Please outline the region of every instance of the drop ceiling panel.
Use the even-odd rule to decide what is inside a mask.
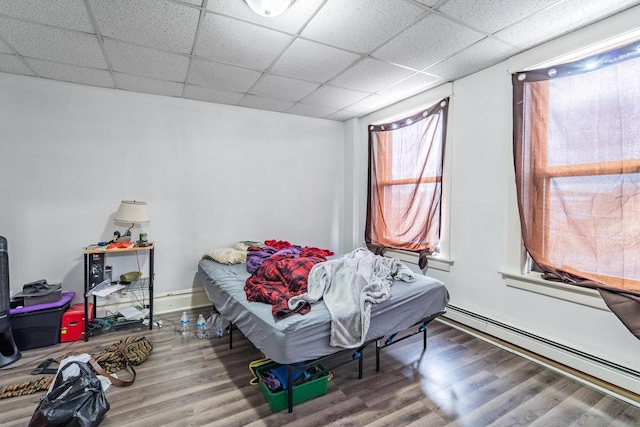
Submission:
[[[182,95],[183,84],[174,82],[170,82],[159,80],[151,79],[119,73],[114,73],[114,77],[116,81],[118,88],[137,92],[141,92],[160,95],[172,96],[177,97]]]
[[[105,61],[96,36],[83,33],[69,31],[41,25],[0,17],[0,36],[15,49],[20,55],[75,65],[106,69],[107,65]]]
[[[189,58],[185,56],[140,46],[134,45],[116,40],[104,38],[104,46],[114,71],[158,79],[185,82],[189,62]]]
[[[12,54],[14,53],[13,49],[12,49],[1,40],[0,41],[0,53],[7,53]]]
[[[339,121],[345,121],[352,118],[357,116],[358,114],[348,111],[344,110],[340,110],[326,117],[327,119]]]
[[[244,95],[240,93],[235,93],[200,87],[192,85],[187,85],[185,89],[184,96],[191,99],[224,104],[237,104],[242,99]]]
[[[265,70],[281,53],[292,40],[291,36],[265,28],[222,16],[207,13],[204,20],[196,48],[196,54],[206,58],[228,63],[239,65],[258,70]],[[237,42],[242,39],[242,43]]]
[[[342,109],[368,96],[369,94],[362,92],[326,85],[324,85],[303,99],[301,102],[305,104],[335,109]]]
[[[345,69],[360,57],[358,55],[316,43],[300,39],[296,39],[275,64],[271,70],[275,73],[323,83],[328,80]]]
[[[217,0],[208,2],[207,10],[234,17],[239,19],[282,31],[292,34],[297,33],[304,24],[311,18],[318,8],[323,2],[323,0],[301,0],[295,1],[291,7],[282,15],[275,17],[264,17],[253,12],[249,7],[244,0]]]
[[[54,1],[32,0],[2,0],[0,3],[0,14],[12,17],[60,27],[92,33],[94,32],[93,26],[90,20],[83,0],[58,0]]]
[[[263,97],[272,98],[287,101],[298,101],[319,87],[319,83],[313,83],[292,78],[266,74],[262,77],[250,91],[251,94]]]
[[[18,56],[0,53],[0,72],[16,74],[30,75],[30,76],[34,75],[28,68],[24,63]]]
[[[378,92],[378,94],[389,98],[394,98],[398,100],[412,96],[425,90],[428,88],[433,87],[442,82],[441,78],[437,76],[420,73],[416,73],[411,76],[387,88]]]
[[[323,107],[304,104],[299,103],[294,105],[294,106],[287,110],[287,113],[307,116],[311,117],[322,118],[326,117],[336,112],[338,110]]]
[[[105,87],[166,95],[339,120],[362,116],[446,81],[451,81],[492,66],[517,53],[633,6],[628,16],[640,14],[640,0],[299,0],[280,16],[268,19],[252,12],[244,0],[209,0],[202,6],[203,0],[0,0],[0,71]]]
[[[253,95],[246,95],[239,104],[240,105],[246,107],[274,111],[283,112],[290,108],[295,103],[289,101],[285,101],[266,98],[260,97]]]
[[[331,80],[331,84],[337,86],[360,91],[372,93],[391,85],[411,75],[414,71],[377,60],[368,58],[361,61],[337,77]]]
[[[438,3],[440,3],[443,1],[439,0],[415,0],[427,6],[432,7]]]
[[[539,44],[569,32],[573,29],[598,21],[603,16],[608,16],[640,3],[636,0],[601,0],[597,1],[583,0],[565,0],[504,30],[497,32],[496,36],[519,47],[519,52],[530,46]]]
[[[374,94],[367,97],[362,100],[355,103],[346,108],[346,110],[356,113],[356,116],[366,115],[367,114],[375,111],[383,107],[383,106],[390,105],[390,100],[383,96]]]
[[[182,53],[191,54],[199,18],[199,9],[163,0],[90,0],[99,29],[103,35],[141,45]]]
[[[246,92],[251,88],[262,73],[242,68],[208,61],[193,59],[191,64],[191,68],[188,83],[213,89],[222,90],[233,92]]]
[[[373,53],[375,57],[397,64],[410,67],[419,70],[449,57],[471,44],[485,37],[480,33],[437,15],[430,15]]]
[[[507,58],[516,52],[515,48],[499,41],[487,38],[473,45],[450,58],[424,70],[425,72],[440,75],[451,76],[450,78],[457,79],[471,74],[479,69],[487,68],[495,63],[497,58],[499,63],[499,61]]]
[[[114,84],[110,73],[105,70],[89,68],[57,63],[30,58],[26,58],[27,63],[40,77],[95,86],[114,88]]]
[[[462,0],[450,0],[438,9],[446,14],[459,20],[466,24],[485,32],[491,34],[501,29],[509,26],[553,4],[558,2],[558,0],[476,0],[472,1]]]
[[[348,1],[340,0],[329,0],[316,16],[302,32],[300,36],[361,53],[369,52],[393,35],[412,23],[420,15],[424,12],[424,8],[412,4],[403,0],[352,0]]]

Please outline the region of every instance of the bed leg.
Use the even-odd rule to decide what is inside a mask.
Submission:
[[[233,326],[232,322],[229,322],[229,348],[232,349],[232,334]]]
[[[380,368],[380,341],[378,340],[376,340],[376,372],[379,372]]]
[[[287,389],[288,409],[288,413],[292,413],[293,405],[293,366],[289,364],[288,366],[287,364]]]
[[[423,325],[423,351],[426,351],[427,347],[427,326],[425,325]]]
[[[360,353],[359,362],[359,374],[358,378],[361,379],[363,378],[363,360],[364,356],[362,352]]]

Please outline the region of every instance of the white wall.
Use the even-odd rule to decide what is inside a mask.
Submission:
[[[630,368],[639,370],[640,340],[634,337],[611,312],[507,286],[499,271],[520,271],[521,249],[514,181],[512,147],[512,89],[508,66],[513,63],[506,62],[453,82],[451,109],[448,114],[453,131],[449,134],[451,190],[447,195],[450,208],[450,258],[454,262],[449,272],[430,268],[427,274],[443,281],[450,292],[451,304],[475,313]],[[410,110],[446,96],[447,89],[437,88],[349,124],[360,129],[355,142],[346,142],[367,147],[367,124],[395,115],[403,108]],[[624,23],[638,27],[640,8],[635,8],[624,15],[607,21],[566,38],[571,41],[565,50],[590,44],[592,32],[603,38],[625,31]],[[361,172],[356,178],[354,198],[361,200],[360,195],[366,192],[367,179],[366,172],[367,153],[365,148],[355,162]],[[366,205],[362,200],[357,207],[359,221],[354,246],[363,244]],[[548,44],[552,56],[561,52],[562,40]],[[544,57],[545,45],[536,49],[536,57]],[[640,384],[636,381],[631,387],[640,391]]]
[[[133,232],[147,231],[150,240],[156,242],[156,293],[191,288],[198,261],[204,252],[248,239],[278,239],[341,251],[340,223],[343,204],[343,123],[174,98],[118,91],[0,73],[0,234],[8,238],[11,292],[20,292],[24,283],[45,277],[50,283],[63,282],[63,290],[74,290],[79,302],[83,283],[82,247],[111,238],[113,231],[127,228],[112,221],[121,199],[136,199],[148,202],[151,222]],[[121,261],[116,274],[137,269],[135,256]]]

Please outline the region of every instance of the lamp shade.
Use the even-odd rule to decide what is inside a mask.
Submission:
[[[144,223],[150,221],[146,202],[122,200],[118,210],[114,218],[114,221],[136,224],[137,223]]]
[[[277,16],[281,14],[292,4],[294,0],[246,0],[247,3],[252,10],[260,15],[267,17],[273,17]]]

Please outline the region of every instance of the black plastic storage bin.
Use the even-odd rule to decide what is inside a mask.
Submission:
[[[74,293],[64,294],[59,306],[49,308],[32,310],[38,306],[29,307],[30,311],[11,310],[10,319],[12,333],[16,344],[19,350],[27,350],[35,348],[54,345],[60,343],[60,333],[61,329],[62,315],[70,306]],[[48,304],[44,306],[49,306],[53,304]]]

